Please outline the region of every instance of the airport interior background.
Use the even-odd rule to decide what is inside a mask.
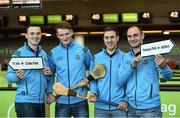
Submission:
[[[160,81],[160,86],[162,103],[161,108],[164,117],[180,117],[180,102],[177,101],[180,99],[180,73],[179,69],[180,65],[180,4],[179,0],[135,0],[137,1],[129,0],[41,0],[0,0],[0,99],[1,97],[0,104],[1,107],[0,112],[0,117],[15,116],[13,104],[15,93],[16,85],[7,83],[5,77],[8,62],[13,52],[21,46],[23,45],[26,40],[24,34],[26,31],[26,26],[35,24],[36,25],[40,25],[42,29],[43,35],[41,44],[47,52],[59,43],[58,39],[56,38],[54,26],[58,22],[65,20],[71,23],[74,31],[74,40],[87,46],[91,51],[94,54],[100,51],[104,47],[103,38],[103,29],[110,25],[117,27],[120,33],[120,39],[118,45],[121,50],[128,53],[129,47],[126,36],[126,32],[129,26],[136,25],[142,27],[143,31],[145,34],[145,43],[149,43],[171,39],[175,45],[170,53],[163,55],[174,63],[173,72],[174,70],[174,76],[172,80],[164,82]],[[54,116],[53,109],[54,111],[53,104],[51,107],[51,112],[46,116]],[[91,116],[93,116],[93,104],[91,104]],[[29,3],[25,3],[25,1],[30,1]],[[48,112],[49,110],[49,106],[47,106]]]

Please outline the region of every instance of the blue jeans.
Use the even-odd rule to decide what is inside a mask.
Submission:
[[[72,117],[70,116],[79,117],[89,117],[89,113],[88,102],[86,101],[82,101],[84,102],[81,102],[73,104],[62,104],[56,103],[55,110],[55,117]]]
[[[129,103],[128,112],[128,117],[148,117],[148,118],[152,117],[161,118],[162,116],[161,107],[159,106],[154,108],[146,109],[137,109],[133,108]]]
[[[45,104],[43,103],[44,104],[32,103],[15,103],[15,109],[17,117],[45,117]]]
[[[102,117],[108,117],[106,118],[111,117],[121,117],[126,118],[127,116],[127,112],[120,110],[116,109],[118,110],[104,110],[95,108],[94,116],[99,118]]]

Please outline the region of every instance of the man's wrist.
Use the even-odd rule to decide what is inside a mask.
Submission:
[[[47,95],[54,94],[52,92],[48,92]]]
[[[134,64],[131,64],[131,68],[134,69],[136,68],[132,65]]]
[[[162,69],[163,69],[167,66],[166,65],[166,64],[163,65],[159,67]]]

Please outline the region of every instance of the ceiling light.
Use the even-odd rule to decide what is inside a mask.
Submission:
[[[180,33],[180,30],[164,30],[164,32],[175,33]]]
[[[171,32],[164,31],[163,34],[165,35],[169,35],[170,33]]]
[[[88,35],[90,33],[86,32],[74,32],[74,34],[75,34],[78,35],[76,34],[81,35]]]
[[[96,35],[103,34],[103,32],[89,32],[89,34]]]
[[[162,30],[144,30],[143,33],[162,33]]]

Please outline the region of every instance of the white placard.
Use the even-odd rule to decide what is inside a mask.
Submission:
[[[9,64],[8,62],[9,66],[16,70],[17,69],[42,69],[43,67],[42,57],[12,57],[9,62]]]
[[[166,40],[157,42],[146,44],[141,45],[141,55],[142,57],[146,56],[155,55],[159,54],[170,53],[170,52],[172,49],[174,45],[174,43],[170,40]]]

